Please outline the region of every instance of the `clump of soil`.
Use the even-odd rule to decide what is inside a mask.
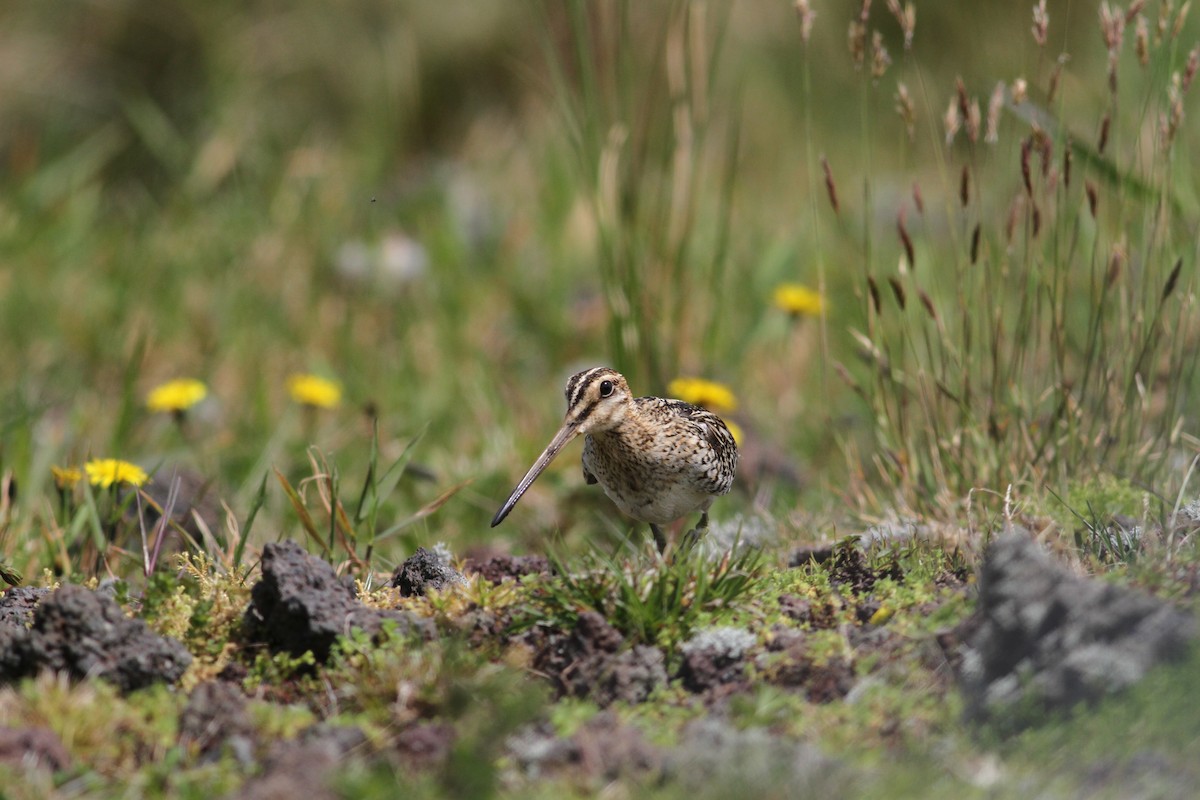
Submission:
[[[831,603],[827,601],[819,603],[797,595],[785,594],[779,597],[779,605],[782,613],[799,624],[807,624],[813,629],[826,629],[835,627],[838,623],[836,610]]]
[[[400,594],[405,597],[422,596],[429,590],[443,590],[452,585],[465,584],[466,580],[462,574],[449,563],[449,558],[438,552],[419,547],[414,555],[410,557],[394,571],[390,586],[400,589]]]
[[[320,724],[305,731],[298,739],[279,742],[272,746],[265,760],[263,774],[246,782],[234,797],[240,800],[273,800],[285,797],[302,797],[308,800],[335,800],[341,796],[330,788],[328,778],[352,751],[363,748],[367,741],[365,734],[358,727],[345,727]]]
[[[539,555],[514,556],[510,555],[495,555],[479,561],[469,560],[466,568],[491,583],[497,584],[507,579],[518,580],[525,575],[534,574],[551,575],[551,565],[546,557]]]
[[[227,741],[240,739],[242,744],[249,745],[254,737],[254,727],[247,713],[245,696],[237,687],[227,682],[219,681],[200,684],[192,692],[180,718],[180,742],[185,746],[194,746],[202,756],[217,756]]]
[[[745,654],[755,643],[755,636],[739,628],[718,628],[700,632],[682,646],[683,660],[678,676],[687,690],[696,693],[708,693],[721,696],[740,690],[749,688],[745,673]]]
[[[546,637],[534,656],[534,670],[549,676],[558,696],[591,697],[603,707],[621,699],[632,704],[644,701],[653,689],[668,682],[663,653],[655,647],[640,645],[622,652],[624,637],[597,612],[586,612],[580,615],[574,629],[569,632],[555,632]]]
[[[679,746],[668,754],[665,764],[667,777],[677,779],[684,787],[705,796],[796,796],[801,797],[848,796],[846,766],[824,754],[813,745],[793,741],[760,727],[740,728],[720,716],[710,715],[690,722],[682,731]]]
[[[66,585],[42,599],[34,612],[32,628],[0,626],[0,681],[9,682],[32,676],[45,669],[64,672],[76,679],[99,677],[112,683],[125,693],[161,682],[174,683],[191,663],[192,657],[180,642],[153,633],[143,621],[127,618],[116,601],[79,586]]]
[[[1002,718],[1019,725],[1032,721],[1021,709],[1068,709],[1082,701],[1090,701],[1138,682],[1154,664],[1182,657],[1195,638],[1193,617],[1153,597],[1105,582],[1072,574],[1026,536],[1012,535],[994,542],[985,555],[980,575],[979,601],[975,617],[965,622],[958,672],[971,718]]]
[[[833,551],[831,558],[826,566],[830,573],[830,580],[835,585],[846,585],[856,594],[866,594],[873,590],[877,581],[886,578],[898,581],[903,580],[903,572],[895,558],[891,557],[883,564],[873,568],[862,548],[854,542],[847,542],[838,545]]]
[[[771,683],[785,688],[803,691],[807,700],[814,703],[826,703],[844,698],[855,684],[856,679],[852,663],[843,658],[833,658],[819,663],[811,657],[805,632],[786,628],[776,628],[775,634],[767,648],[767,652],[757,658],[759,669]]]
[[[653,690],[667,682],[664,654],[656,646],[638,645],[618,654],[604,665],[592,697],[603,708],[615,702],[640,703],[646,701]]]
[[[432,721],[419,721],[398,732],[395,738],[395,750],[401,763],[410,770],[430,769],[445,764],[457,737],[452,724]]]
[[[70,764],[70,757],[59,737],[52,730],[42,727],[16,728],[8,727],[0,727],[0,765],[6,765],[17,770],[35,768],[55,772],[67,769]]]
[[[531,780],[568,774],[583,783],[604,784],[632,775],[653,775],[662,771],[663,753],[647,742],[639,729],[624,723],[612,711],[604,711],[591,718],[571,736],[566,738],[555,736],[549,723],[530,727],[508,739],[507,746],[510,757],[523,776]]]
[[[401,633],[420,632],[428,638],[433,634],[432,624],[410,613],[370,608],[360,603],[351,582],[339,579],[328,563],[307,553],[297,543],[287,541],[265,545],[262,558],[262,578],[251,590],[251,602],[245,617],[248,638],[252,641],[266,643],[273,651],[283,651],[298,656],[310,650],[318,662],[324,662],[338,637],[360,628],[371,636],[377,635],[385,621],[393,621]]]

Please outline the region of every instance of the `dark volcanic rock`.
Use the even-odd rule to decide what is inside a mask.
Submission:
[[[32,622],[34,610],[41,599],[50,594],[51,590],[43,588],[29,587],[14,587],[0,595],[0,626],[9,626],[26,627]]]
[[[656,647],[638,646],[623,652],[624,637],[597,612],[585,612],[579,616],[575,628],[569,633],[556,633],[549,636],[535,655],[533,668],[551,678],[560,696],[585,697],[592,696],[602,707],[618,700],[642,702],[656,686],[665,684],[667,680],[663,654]]]
[[[449,559],[438,552],[419,547],[414,555],[410,557],[395,570],[390,585],[399,589],[402,597],[423,596],[429,589],[440,590],[452,585],[466,583],[464,576],[449,563]]]
[[[306,800],[335,800],[341,796],[329,786],[328,779],[333,769],[341,763],[350,752],[366,744],[366,736],[356,727],[318,725],[306,730],[298,739],[275,743],[265,760],[263,773],[247,782],[234,797],[240,800],[275,800],[282,798],[302,797]]]
[[[855,541],[843,541],[834,549],[831,560],[826,566],[830,573],[830,581],[835,584],[847,585],[856,593],[863,594],[871,592],[879,579],[888,578],[897,581],[903,581],[903,573],[893,555],[889,556],[884,563],[872,565],[863,549]]]
[[[1090,701],[1138,682],[1154,664],[1183,656],[1194,637],[1193,617],[1141,592],[1072,574],[1026,537],[1013,535],[996,541],[986,553],[981,571],[978,608],[975,617],[967,622],[958,673],[972,719],[1003,718],[1019,726],[1034,721],[1029,711],[1066,709],[1082,701]]]
[[[50,771],[59,771],[67,768],[70,763],[70,758],[60,738],[51,730],[39,727],[23,728],[0,727],[0,764],[21,769],[33,767]]]
[[[580,778],[595,783],[608,783],[627,775],[652,774],[661,772],[663,757],[661,751],[646,742],[640,730],[623,722],[612,711],[604,711],[591,718],[570,737],[557,737],[549,724],[528,727],[508,740],[507,747],[511,761],[527,779],[535,779],[568,774],[577,782]]]
[[[683,661],[679,674],[685,688],[696,693],[706,692],[723,685],[741,684],[745,682],[745,654],[756,642],[755,637],[747,631],[737,628],[714,628],[702,631],[682,645]]]
[[[534,656],[534,669],[539,673],[547,675],[553,682],[560,696],[586,697],[598,676],[598,668],[620,648],[624,641],[622,635],[605,620],[603,616],[595,612],[585,612],[579,616],[574,629],[568,633],[552,633]]]
[[[443,722],[419,721],[398,732],[395,741],[396,752],[403,764],[410,769],[427,769],[441,765],[446,761],[456,740],[456,735],[453,725]]]
[[[318,661],[325,661],[336,639],[356,628],[377,635],[385,621],[392,620],[401,632],[419,631],[430,636],[432,628],[429,622],[407,613],[369,608],[359,601],[351,584],[338,578],[329,564],[305,551],[296,543],[289,541],[265,545],[262,558],[262,578],[252,589],[250,606],[245,615],[250,640],[265,643],[275,651],[285,651],[297,657],[311,650]]]
[[[497,555],[478,562],[472,561],[468,563],[467,569],[492,583],[497,584],[506,579],[516,580],[528,574],[550,574],[551,568],[549,561],[544,556],[536,555],[513,556],[509,555]]]
[[[185,745],[194,745],[202,755],[219,754],[221,746],[227,741],[240,737],[243,744],[249,745],[254,737],[254,728],[246,709],[246,698],[239,688],[228,682],[216,681],[201,684],[194,689],[180,717],[180,741]]]
[[[64,672],[75,678],[99,677],[109,681],[126,693],[159,682],[175,682],[191,663],[191,656],[180,642],[154,634],[141,620],[127,618],[116,602],[80,586],[66,585],[44,598],[35,610],[32,629],[0,626],[0,681],[11,681],[33,675],[44,668]]]
[[[687,724],[682,733],[679,746],[668,754],[665,764],[667,777],[676,778],[684,787],[700,792],[703,796],[752,797],[845,797],[855,793],[848,791],[849,772],[841,763],[825,755],[812,745],[796,742],[760,727],[741,729],[719,716],[710,715]]]
[[[815,662],[808,651],[808,638],[804,632],[777,626],[767,652],[759,655],[756,660],[760,671],[771,683],[790,689],[802,690],[809,701],[815,703],[825,703],[844,698],[855,685],[856,677],[851,663],[843,658],[832,658],[819,663]]]
[[[665,659],[661,650],[652,646],[638,645],[607,660],[602,666],[592,696],[602,708],[617,702],[638,703],[646,701],[654,689],[667,683],[668,677],[665,666]]]

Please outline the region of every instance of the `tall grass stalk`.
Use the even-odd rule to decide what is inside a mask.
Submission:
[[[725,287],[738,140],[737,122],[721,130],[710,111],[725,23],[707,1],[646,6],[627,1],[596,5],[576,0],[545,7],[545,44],[555,102],[569,136],[572,160],[597,229],[596,267],[608,314],[608,342],[614,364],[640,385],[661,387],[685,365],[690,369],[709,370],[719,330],[722,293]],[[560,46],[553,37],[559,13],[565,13],[565,45]],[[656,46],[633,46],[632,42],[645,40]]]
[[[941,170],[951,230],[966,247],[949,247],[943,236],[905,227],[903,211],[898,212],[900,271],[873,278],[866,304],[867,326],[858,339],[873,373],[865,394],[875,420],[876,468],[901,495],[920,506],[939,506],[972,490],[1025,482],[1052,484],[1107,471],[1150,485],[1163,477],[1180,445],[1186,399],[1196,384],[1200,330],[1196,315],[1194,210],[1180,198],[1196,196],[1184,160],[1181,104],[1189,82],[1173,36],[1156,47],[1153,69],[1135,73],[1118,48],[1111,72],[1092,75],[1106,90],[1098,121],[1089,120],[1060,84],[1059,61],[1030,93],[1036,101],[1008,92],[997,144],[978,142],[978,101],[961,82],[951,97],[946,139],[936,150],[937,162],[959,166]],[[911,237],[922,237],[929,264],[913,270]],[[869,276],[873,250],[869,236],[861,245]],[[892,289],[892,304],[875,300],[885,284]],[[925,118],[938,125],[944,119],[927,104]],[[869,188],[864,194],[868,230],[872,224]],[[1061,114],[1081,115],[1058,119],[1040,105],[1043,101]]]

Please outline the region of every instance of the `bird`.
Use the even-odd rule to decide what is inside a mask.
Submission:
[[[684,401],[650,396],[634,397],[624,376],[610,367],[595,367],[574,374],[565,385],[567,412],[560,428],[492,519],[492,528],[503,522],[529,487],[568,443],[581,434],[585,439],[582,455],[583,476],[587,484],[598,484],[622,512],[639,521],[649,523],[658,550],[665,553],[667,541],[660,527],[698,511],[701,515],[697,527],[687,535],[694,541],[708,527],[708,510],[717,496],[730,492],[738,463],[738,448],[733,436],[719,415]]]

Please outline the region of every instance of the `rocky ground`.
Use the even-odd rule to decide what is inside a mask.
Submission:
[[[712,603],[693,619],[686,598],[660,624],[666,636],[638,625],[620,580],[597,574],[598,599],[589,605],[562,587],[585,585],[542,556],[487,555],[455,566],[445,553],[421,549],[396,570],[387,589],[369,592],[293,542],[266,545],[259,570],[245,583],[194,570],[162,598],[121,599],[113,588],[9,589],[0,602],[0,722],[0,768],[39,792],[105,795],[141,784],[137,773],[168,754],[174,771],[151,781],[165,797],[193,790],[248,798],[349,796],[398,782],[434,797],[592,790],[614,783],[653,792],[718,796],[730,786],[784,796],[826,792],[869,795],[897,777],[869,754],[908,755],[945,779],[947,790],[1020,792],[1026,779],[994,766],[1005,744],[1127,691],[1162,664],[1193,659],[1195,569],[1182,571],[1159,595],[1087,575],[1018,528],[996,538],[974,564],[935,544],[888,545],[865,538],[791,553],[780,567],[767,559],[739,562],[753,580],[733,604]],[[1182,790],[1196,776],[1171,753],[1152,749],[1127,762],[1103,758],[1081,766],[1062,793],[1069,796],[1099,785]],[[154,733],[122,731],[132,707],[165,725]],[[88,749],[112,736],[134,739],[118,758]],[[102,684],[107,693],[84,702],[78,693]],[[48,680],[66,707],[48,708]],[[673,574],[660,564],[660,584]]]

